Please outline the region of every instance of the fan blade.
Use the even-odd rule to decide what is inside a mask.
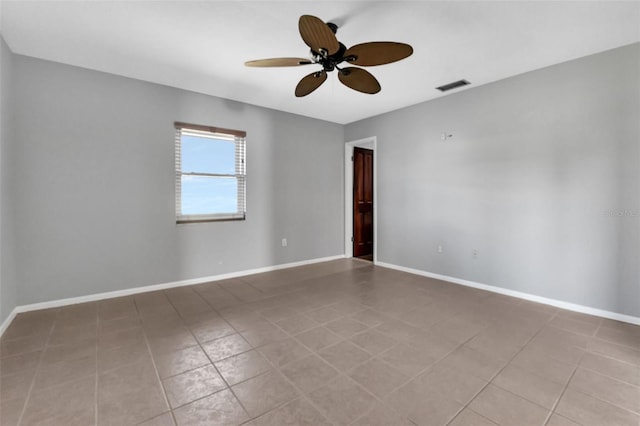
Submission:
[[[299,31],[303,40],[314,52],[319,53],[323,50],[327,51],[327,55],[331,55],[335,53],[339,50],[339,44],[332,30],[321,20],[315,16],[307,15],[302,15],[299,20]]]
[[[295,92],[295,97],[302,97],[307,95],[311,93],[319,87],[327,78],[327,73],[323,70],[321,70],[310,74],[301,79],[296,87]]]
[[[346,60],[351,64],[362,66],[372,66],[386,64],[401,60],[409,56],[413,53],[412,47],[408,44],[392,42],[369,42],[353,46],[346,51],[344,55],[345,59],[352,55],[356,59],[352,60]]]
[[[300,58],[271,58],[269,59],[254,60],[245,62],[245,66],[250,67],[288,67],[295,66],[312,64],[313,62],[308,59]]]
[[[339,71],[338,76],[340,81],[345,85],[354,90],[369,94],[373,94],[377,93],[382,89],[376,78],[364,69],[352,67],[348,67]]]

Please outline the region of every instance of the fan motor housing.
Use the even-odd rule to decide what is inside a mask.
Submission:
[[[355,60],[355,57],[344,57],[344,53],[346,52],[347,48],[343,43],[339,42],[339,48],[337,52],[332,55],[327,56],[315,51],[311,50],[311,54],[315,59],[316,62],[323,66],[323,68],[326,72],[330,72],[337,68],[335,66],[345,61]]]

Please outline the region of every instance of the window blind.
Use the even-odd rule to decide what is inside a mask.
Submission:
[[[175,145],[175,163],[176,213],[177,222],[181,223],[224,220],[241,220],[246,218],[246,132],[243,131],[176,122]],[[182,182],[186,179],[197,179],[213,181],[219,181],[228,179],[235,181],[235,209],[228,207],[222,211],[212,211],[218,209],[212,208],[210,212],[202,211],[195,214],[184,210],[184,186]],[[227,142],[232,142],[234,147],[233,173],[199,170],[183,170],[183,141],[184,137],[193,137],[205,140],[210,140],[212,144],[223,144]],[[201,195],[203,199],[209,198],[213,199],[221,195],[213,188],[207,193]],[[221,160],[211,158],[212,163]],[[223,164],[223,166],[231,166],[231,164]]]

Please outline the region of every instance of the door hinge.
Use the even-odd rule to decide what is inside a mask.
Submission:
[[[354,161],[354,156],[351,156],[351,161]]]
[[[352,235],[351,240],[352,243],[354,241],[354,237]]]

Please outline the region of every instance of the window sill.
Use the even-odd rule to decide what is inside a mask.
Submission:
[[[246,220],[246,216],[242,215],[243,216],[231,216],[209,217],[205,217],[197,218],[199,217],[183,218],[179,218],[176,220],[176,224],[185,224],[198,223],[217,222],[238,221],[242,221]]]

